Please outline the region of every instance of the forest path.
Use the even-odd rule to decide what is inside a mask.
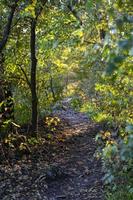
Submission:
[[[63,134],[66,139],[65,143],[66,147],[65,151],[59,153],[55,158],[55,162],[58,162],[58,165],[63,167],[64,171],[70,175],[63,180],[58,179],[58,180],[49,183],[48,186],[47,195],[49,200],[63,200],[61,199],[70,200],[103,200],[102,179],[101,164],[99,159],[98,161],[94,155],[97,147],[95,140],[95,136],[98,129],[95,124],[89,121],[86,115],[82,113],[76,112],[70,108],[66,108],[68,109],[56,112],[55,111],[55,115],[59,116],[62,120],[67,121],[67,125],[64,128]]]
[[[20,200],[85,200],[104,200],[103,193],[102,173],[101,168],[101,162],[94,156],[97,146],[95,140],[95,136],[98,129],[95,123],[90,122],[86,115],[82,113],[76,112],[70,108],[65,105],[65,109],[57,110],[54,113],[54,115],[59,117],[64,122],[64,126],[59,137],[58,143],[52,152],[52,157],[50,154],[46,162],[45,154],[46,149],[41,149],[41,156],[37,153],[33,159],[32,163],[23,163],[15,165],[6,175],[6,182],[4,182],[3,189],[0,186],[0,191],[1,195],[0,199],[5,200]],[[56,176],[52,170],[47,172],[47,180],[45,174],[46,163],[52,166],[56,164],[57,172]],[[62,172],[59,172],[61,168]]]

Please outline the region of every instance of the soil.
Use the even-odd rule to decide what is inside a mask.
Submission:
[[[58,128],[55,135],[53,133],[53,138],[47,141],[47,146],[45,143],[37,147],[32,155],[23,157],[22,160],[14,161],[9,165],[1,164],[0,169],[0,200],[104,200],[103,189],[103,185],[102,178],[103,176],[101,162],[100,160],[96,158],[95,154],[97,147],[95,140],[95,136],[99,129],[99,126],[89,120],[85,114],[78,112],[76,112],[70,108],[64,103],[66,105],[61,109],[54,111],[53,115],[58,116],[61,120],[62,124]],[[43,127],[41,124],[40,130],[43,131]]]

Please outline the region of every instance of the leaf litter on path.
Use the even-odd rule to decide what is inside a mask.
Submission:
[[[34,152],[34,157],[28,160],[24,160],[19,162],[11,167],[1,165],[0,172],[0,199],[3,200],[69,200],[104,200],[102,176],[103,176],[101,168],[101,161],[97,159],[94,155],[97,147],[95,140],[95,136],[99,128],[94,123],[89,120],[85,114],[76,112],[69,108],[65,110],[59,110],[54,112],[54,116],[58,116],[64,124],[63,128],[59,129],[56,134],[53,142],[49,143],[49,148],[44,145],[40,147],[39,151]]]

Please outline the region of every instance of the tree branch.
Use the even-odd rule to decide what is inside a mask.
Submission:
[[[31,90],[31,84],[25,71],[21,65],[19,64],[17,64],[21,70],[24,76],[29,87]]]
[[[41,0],[41,4],[37,10],[36,8],[36,21],[37,19],[41,13],[44,7],[48,0]]]
[[[19,0],[15,0],[15,3],[11,8],[10,14],[9,14],[7,23],[4,30],[2,40],[0,42],[0,54],[4,48],[6,44],[11,30],[11,26],[12,24],[13,18],[17,5],[17,4]]]
[[[67,6],[68,8],[76,19],[78,20],[81,26],[83,25],[82,21],[79,16],[77,12],[74,8],[73,5],[72,6],[70,2]]]

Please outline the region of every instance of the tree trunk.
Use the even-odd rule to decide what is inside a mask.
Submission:
[[[42,11],[45,4],[46,4],[47,0],[43,0],[42,2],[41,0],[41,6],[37,9],[35,9],[35,18],[32,18],[31,25],[31,33],[30,42],[31,58],[31,80],[30,84],[31,88],[32,107],[32,114],[31,118],[32,128],[32,136],[37,137],[37,133],[38,115],[38,100],[37,96],[36,81],[36,70],[37,66],[36,49],[36,30],[37,20]]]
[[[4,86],[5,82],[4,75],[4,56],[3,51],[7,42],[9,35],[10,35],[11,27],[13,20],[14,14],[17,6],[18,0],[15,0],[15,4],[12,7],[7,20],[7,23],[3,29],[2,31],[1,29],[0,35],[1,33],[0,48],[0,101],[1,103],[4,99],[5,101],[5,95]],[[3,34],[2,32],[3,30]]]
[[[10,34],[11,28],[12,23],[15,11],[17,7],[17,4],[19,0],[15,0],[14,5],[12,5],[11,10],[8,17],[7,23],[4,29],[1,41],[0,42],[0,54],[2,52],[7,42],[8,38]]]
[[[0,107],[0,122],[4,121],[3,120],[3,118],[6,118],[8,114],[8,119],[12,119],[13,113],[13,105],[12,96],[10,88],[9,83],[5,81],[4,72],[4,54],[3,52],[5,48],[7,42],[11,31],[11,28],[13,21],[14,14],[18,5],[18,1],[20,0],[15,0],[13,6],[12,4],[11,9],[9,13],[6,25],[3,28],[1,27],[0,35],[1,33],[0,48],[0,103],[4,102],[2,101],[6,102],[6,107],[3,103],[3,107],[4,108]],[[5,106],[6,108],[6,113],[5,110]],[[7,108],[8,106],[8,110]]]
[[[36,69],[37,65],[36,52],[36,19],[32,19],[31,26],[31,36],[30,41],[31,57],[31,88],[32,104],[32,117],[31,121],[32,125],[32,134],[33,136],[37,136],[37,119],[38,115],[37,106],[37,99],[36,82]]]
[[[3,53],[0,53],[0,104],[5,98],[4,85],[4,66],[3,65],[4,61],[4,57]]]

